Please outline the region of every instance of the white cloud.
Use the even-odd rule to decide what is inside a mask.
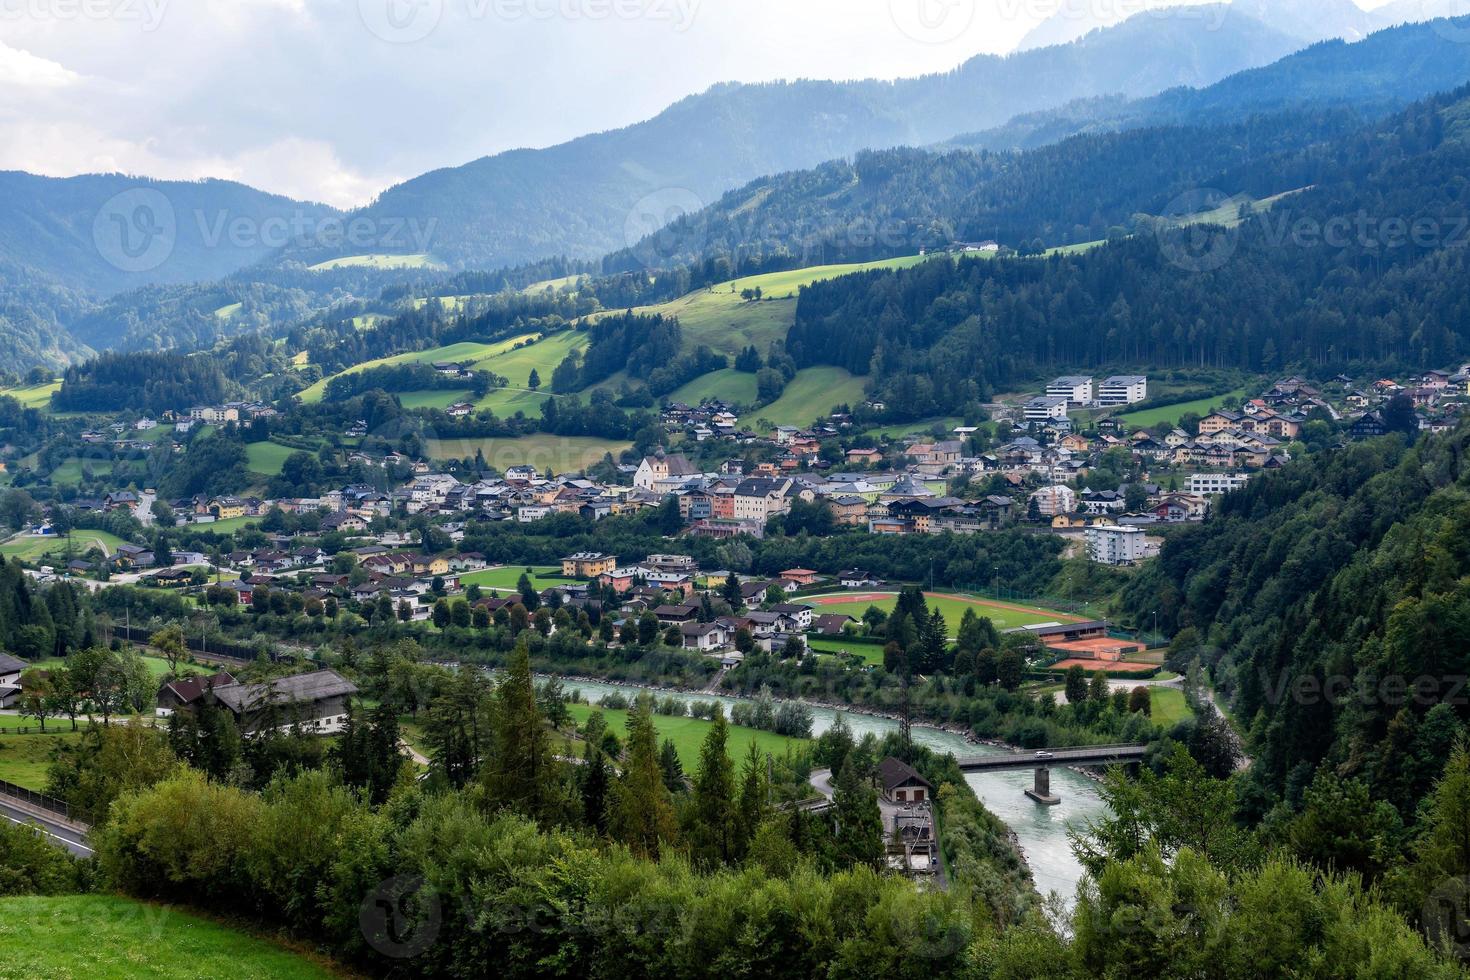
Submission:
[[[27,88],[56,88],[69,85],[78,80],[78,75],[58,63],[9,46],[0,40],[0,86],[17,86]]]
[[[720,81],[790,78],[894,77],[946,70],[978,52],[1006,53],[1063,0],[87,0],[114,7],[117,17],[0,17],[0,164],[59,175],[109,167],[164,176],[218,176],[340,205],[364,202],[395,180],[517,146],[540,146],[647,118],[676,100]],[[383,26],[426,13],[436,19],[414,44],[383,39]],[[43,12],[59,0],[0,0],[0,11],[21,3]],[[930,30],[935,12],[964,19]]]

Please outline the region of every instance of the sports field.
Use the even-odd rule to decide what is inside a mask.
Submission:
[[[686,774],[692,773],[698,765],[701,745],[713,725],[712,721],[700,718],[664,716],[655,714],[653,720],[660,746],[665,738],[672,740]],[[753,739],[761,753],[782,756],[791,748],[809,744],[804,740],[791,738],[770,732],[730,725],[727,737],[727,754],[738,763],[745,758],[750,743]],[[601,710],[609,728],[621,738],[626,738],[629,711],[625,710],[603,709],[588,704],[569,704],[568,708],[573,719],[581,726],[595,710]]]
[[[528,572],[528,566],[515,565],[487,569],[463,574],[460,578],[461,584],[465,586],[476,584],[486,591],[495,590],[503,593],[512,591],[517,587],[520,577]],[[534,585],[541,589],[574,581],[560,576],[560,568],[555,566],[531,566],[529,569]]]
[[[18,535],[0,545],[0,555],[35,562],[49,556],[59,556],[65,553],[67,546],[65,537],[53,536]],[[78,529],[71,534],[71,547],[76,556],[81,557],[89,548],[98,547],[109,555],[113,554],[117,546],[127,542],[105,531]]]
[[[965,612],[973,608],[977,615],[989,618],[998,630],[1002,630],[1053,622],[1081,622],[1083,618],[1053,610],[948,593],[924,593],[929,610],[937,608],[942,612],[952,637],[956,633]],[[891,613],[896,604],[897,593],[889,592],[868,593],[840,593],[811,597],[801,597],[799,601],[816,606],[818,614],[847,614],[859,619],[871,605]]]

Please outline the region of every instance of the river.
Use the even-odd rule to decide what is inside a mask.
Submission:
[[[1107,810],[1094,781],[1068,769],[1053,769],[1051,776],[1052,792],[1062,797],[1059,806],[1037,805],[1023,793],[1033,780],[1031,771],[969,774],[966,779],[986,807],[1013,830],[1020,842],[1037,887],[1043,895],[1056,891],[1070,907],[1083,870],[1071,851],[1067,837],[1068,828],[1083,826],[1088,819],[1103,816]],[[916,724],[912,730],[913,741],[932,749],[964,757],[1002,752],[997,748],[971,743],[959,734]],[[563,678],[565,689],[579,692],[585,700],[595,703],[612,691],[632,697],[639,689],[623,685]],[[869,732],[879,735],[899,729],[898,721],[853,711],[845,713],[849,727],[858,739]],[[811,706],[814,736],[833,726],[839,712],[834,709]],[[738,700],[730,697],[659,690],[659,697],[671,696],[686,702],[717,700],[730,707]]]

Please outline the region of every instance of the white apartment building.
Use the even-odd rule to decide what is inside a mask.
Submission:
[[[1075,405],[1087,405],[1093,400],[1093,379],[1088,376],[1064,376],[1053,380],[1048,386],[1045,393],[1046,397],[1057,397],[1064,398]]]
[[[1127,405],[1143,401],[1147,398],[1147,376],[1114,376],[1106,379],[1097,386],[1097,401],[1104,407]]]
[[[1045,422],[1066,419],[1070,402],[1067,397],[1059,396],[1042,396],[1029,400],[1024,407],[1024,417],[1029,422]]]
[[[1030,499],[1036,501],[1039,513],[1047,518],[1075,512],[1077,508],[1077,494],[1072,488],[1059,484],[1039,489],[1032,494]]]
[[[1132,564],[1145,558],[1145,531],[1137,527],[1102,525],[1086,528],[1085,535],[1090,559],[1095,562],[1108,565],[1119,565]]]
[[[1198,496],[1207,496],[1229,493],[1244,487],[1250,478],[1248,473],[1223,473],[1217,474],[1197,473],[1190,476],[1189,493]]]

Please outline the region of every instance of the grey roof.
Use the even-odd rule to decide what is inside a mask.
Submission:
[[[30,666],[27,662],[5,653],[0,652],[0,673],[12,673],[25,670]]]
[[[217,699],[234,712],[257,709],[269,703],[280,705],[294,703],[309,703],[337,696],[355,694],[359,688],[333,670],[327,669],[314,672],[290,676],[263,683],[231,686],[215,691]]]

